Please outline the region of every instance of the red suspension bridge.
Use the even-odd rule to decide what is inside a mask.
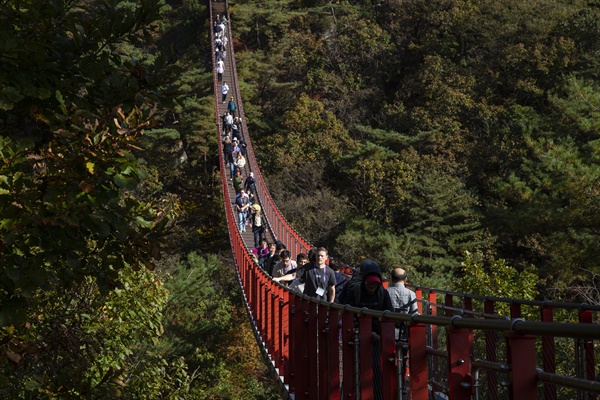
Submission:
[[[509,399],[513,400],[600,399],[600,378],[595,360],[599,355],[600,326],[598,325],[600,306],[494,298],[415,286],[420,316],[369,310],[320,301],[290,292],[287,288],[273,281],[252,259],[253,238],[251,233],[240,232],[233,208],[235,193],[229,181],[222,146],[224,128],[220,117],[228,110],[221,97],[221,84],[214,72],[216,128],[219,136],[221,176],[225,210],[234,259],[251,323],[263,355],[276,379],[283,398],[306,399],[374,399],[371,318],[381,319],[381,331],[379,369],[383,385],[382,400],[402,399],[402,385],[409,390],[403,399]],[[242,131],[247,147],[247,162],[242,175],[253,172],[256,179],[255,193],[267,222],[270,241],[281,240],[294,255],[312,248],[311,244],[293,229],[273,202],[257,164],[245,120],[232,43],[231,22],[227,2],[209,2],[211,26],[218,14],[227,18],[225,35],[229,38],[223,78],[231,88],[228,97],[235,96]],[[395,342],[395,326],[397,321],[408,323],[410,333],[408,342]],[[408,368],[404,377],[400,377],[402,360],[407,360]],[[525,312],[538,318],[526,320],[521,317]],[[216,65],[214,31],[213,34],[213,65]],[[507,309],[506,316],[498,311]]]

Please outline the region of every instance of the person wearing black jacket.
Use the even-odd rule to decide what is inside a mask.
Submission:
[[[345,297],[345,304],[352,306],[361,308],[365,307],[370,309],[382,311],[393,311],[393,307],[390,295],[386,289],[382,285],[383,281],[380,269],[376,262],[372,260],[366,260],[361,263],[361,285],[355,285],[350,289]],[[378,400],[382,398],[382,388],[380,362],[380,355],[381,349],[380,342],[381,326],[379,318],[372,317],[372,334],[373,372],[373,378],[374,398]]]

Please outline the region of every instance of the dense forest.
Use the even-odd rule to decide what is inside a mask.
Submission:
[[[243,89],[247,118],[264,174],[277,203],[291,223],[312,242],[327,246],[333,254],[354,265],[364,257],[374,257],[386,271],[396,266],[411,267],[412,284],[459,290],[487,287],[487,294],[510,295],[499,288],[496,279],[514,278],[507,286],[527,282],[529,296],[574,301],[598,302],[600,263],[600,1],[508,0],[455,1],[385,0],[381,1],[238,1],[230,7],[237,41],[238,70],[246,84]],[[487,282],[472,277],[488,277],[502,265],[514,273],[501,274]]]
[[[206,4],[195,1],[119,0],[87,0],[65,1],[29,0],[0,2],[0,149],[0,399],[276,399],[247,317],[233,268],[220,191],[210,51],[210,25]]]
[[[280,209],[301,234],[351,265],[367,257],[376,259],[386,272],[397,265],[410,269],[411,283],[488,294],[597,303],[600,266],[600,1],[516,0],[413,0],[345,2],[249,0],[229,3],[247,123],[262,170]],[[210,25],[205,3],[198,0],[0,0],[0,269],[0,398],[275,399],[249,325],[234,276],[220,190],[210,50]]]

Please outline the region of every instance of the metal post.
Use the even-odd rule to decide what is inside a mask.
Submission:
[[[343,396],[344,400],[352,400],[356,399],[355,391],[354,390],[356,386],[355,373],[355,345],[356,347],[354,332],[354,314],[345,310],[342,314],[342,354],[343,376]]]
[[[450,317],[454,315],[452,310],[449,308],[453,308],[453,296],[450,294],[446,294],[445,297],[445,306],[447,307],[445,311],[445,315]]]
[[[318,351],[318,358],[319,392],[319,399],[328,399],[328,393],[329,373],[327,359],[328,361],[328,354],[330,350],[328,344],[328,309],[326,306],[318,305],[317,310],[317,329]],[[336,352],[337,348],[335,348]]]
[[[341,400],[340,381],[340,315],[338,310],[330,309],[329,311],[328,324],[327,326],[328,330],[328,343],[329,351],[327,368],[329,372],[329,395],[328,399],[333,400]]]
[[[308,313],[308,301],[299,296],[295,296],[295,302],[296,308],[294,318],[294,353],[295,357],[291,361],[291,366],[295,372],[295,399],[308,399],[308,387],[310,384],[308,371],[309,367],[308,357],[309,351],[309,346],[307,338],[309,334],[308,323],[309,316]]]
[[[372,337],[372,317],[360,314],[359,319],[359,348],[360,390],[360,399],[372,399],[374,395],[373,389],[373,360]]]
[[[521,334],[513,332],[506,333],[507,341],[507,353],[508,363],[511,368],[511,383],[509,387],[509,396],[510,400],[537,400],[538,396],[537,388],[536,365],[535,336]]]
[[[409,342],[410,354],[409,364],[411,373],[410,378],[410,386],[411,400],[428,400],[428,374],[427,365],[426,342],[426,325],[418,323],[410,326]]]
[[[383,387],[383,400],[388,400],[399,399],[398,388],[398,376],[399,372],[396,348],[395,339],[395,321],[391,320],[381,320],[381,372]]]
[[[511,302],[510,305],[510,309],[511,319],[522,318],[521,304],[513,302]]]
[[[472,388],[471,363],[470,350],[473,343],[473,334],[471,330],[458,328],[452,326],[447,328],[448,372],[449,400],[467,400],[471,399]]]
[[[281,345],[281,363],[283,371],[284,382],[289,385],[290,381],[289,363],[290,349],[290,335],[291,321],[290,293],[286,290],[281,290],[281,301],[280,305],[281,309],[280,313],[281,317],[281,337],[280,341]]]
[[[281,298],[281,287],[277,286],[275,283],[271,283],[272,291],[273,322],[272,324],[273,360],[276,368],[279,368],[281,371],[281,335],[282,329],[280,312],[281,312],[280,304]]]
[[[318,344],[317,337],[318,339],[317,324],[317,304],[313,302],[309,302],[308,307],[308,331],[305,339],[308,343],[308,363],[306,372],[308,376],[308,386],[305,388],[309,399],[318,399],[318,360],[317,355]]]

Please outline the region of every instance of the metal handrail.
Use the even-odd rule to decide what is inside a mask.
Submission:
[[[541,369],[537,369],[537,379],[542,382],[557,384],[568,387],[572,388],[581,389],[590,392],[596,393],[600,393],[600,381],[592,381],[573,377],[569,377],[546,372],[542,371]]]
[[[461,298],[468,298],[483,301],[491,301],[497,303],[502,303],[523,305],[541,307],[556,308],[578,310],[600,311],[600,305],[594,305],[586,303],[580,303],[564,302],[541,300],[530,300],[522,299],[480,295],[465,293],[427,287],[411,284],[407,284],[405,285],[415,290],[419,289],[423,291],[430,292],[446,296],[453,296]],[[438,307],[443,307],[443,304],[439,304]]]

